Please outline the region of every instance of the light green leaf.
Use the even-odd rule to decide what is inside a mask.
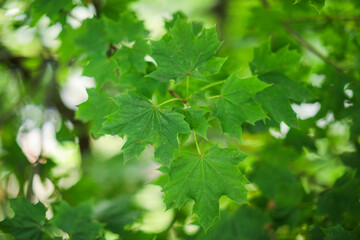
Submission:
[[[208,29],[203,29],[200,35],[194,36],[193,25],[185,22],[185,20],[178,18],[174,26],[170,31],[170,34],[161,40],[152,42],[152,56],[157,63],[158,69],[149,75],[163,81],[174,79],[179,81],[185,79],[187,76],[198,79],[205,79],[206,76],[214,74],[218,72],[226,59],[224,58],[215,58],[214,56],[221,45],[217,38],[217,33],[215,27]]]
[[[165,196],[164,200],[168,208],[173,207],[180,207],[189,199],[195,200],[194,211],[198,216],[200,225],[206,230],[213,224],[214,220],[219,214],[219,199],[222,195],[226,195],[232,199],[239,202],[247,202],[247,191],[244,185],[248,181],[241,173],[237,166],[238,163],[245,158],[245,154],[237,150],[223,149],[214,146],[203,155],[194,154],[189,152],[183,152],[172,162],[169,173],[170,177],[168,184],[164,187]]]
[[[216,117],[219,119],[224,132],[229,133],[232,137],[241,138],[241,124],[244,122],[248,122],[252,124],[259,120],[266,118],[266,114],[263,111],[259,103],[255,102],[253,99],[256,93],[268,87],[269,85],[260,81],[255,77],[244,78],[244,79],[238,77],[236,73],[230,75],[221,89],[221,93],[215,104],[212,114],[212,116]]]
[[[116,110],[116,106],[105,93],[101,93],[95,89],[87,89],[88,97],[87,101],[79,105],[79,109],[76,112],[76,118],[85,122],[91,122],[92,124],[90,133],[91,132],[96,138],[102,135],[100,131],[102,127],[102,123],[106,120],[103,118]]]
[[[125,161],[130,160],[132,157],[140,155],[144,149],[148,144],[153,144],[155,151],[155,157],[159,158],[164,165],[169,165],[173,157],[173,151],[178,148],[179,143],[177,137],[178,133],[185,133],[190,131],[189,125],[184,120],[181,114],[160,108],[151,104],[147,99],[143,97],[130,92],[126,93],[114,98],[115,103],[118,105],[118,111],[108,116],[103,125],[103,131],[112,135],[119,134],[124,134],[127,136],[127,140],[122,149],[124,151]]]
[[[69,234],[71,240],[93,240],[100,236],[100,231],[102,227],[100,223],[96,222],[91,219],[92,212],[92,208],[90,203],[85,203],[81,205],[74,207],[71,206],[65,202],[61,202],[57,210],[57,212],[53,220],[54,224],[65,232]]]
[[[38,203],[34,205],[25,199],[21,198],[16,199],[9,199],[12,208],[16,216],[10,219],[6,219],[0,223],[0,229],[5,232],[13,235],[16,240],[25,240],[29,239],[36,240],[41,240],[43,236],[43,228],[46,222],[45,213],[46,209],[42,203]]]
[[[197,134],[206,139],[207,139],[206,134],[207,130],[210,126],[208,122],[205,118],[206,111],[201,109],[193,108],[187,108],[175,107],[174,109],[185,116],[185,121],[189,124],[190,128],[196,132]]]

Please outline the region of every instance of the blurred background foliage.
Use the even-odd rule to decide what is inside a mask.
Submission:
[[[0,0],[0,220],[31,208],[20,200],[9,203],[10,198],[25,198],[34,203],[40,201],[46,208],[38,204],[34,214],[41,214],[46,211],[46,219],[52,219],[64,230],[72,227],[62,225],[64,217],[77,213],[85,213],[89,235],[72,235],[72,239],[285,239],[360,239],[360,67],[360,2],[356,0],[195,0],[172,1],[168,0],[72,0],[55,1],[43,0]],[[82,121],[75,117],[76,107],[87,99],[86,88],[94,86],[94,79],[103,79],[102,83],[113,95],[120,89],[128,88],[154,99],[164,99],[169,86],[142,76],[155,67],[151,60],[136,62],[136,56],[132,59],[130,54],[148,54],[147,44],[126,47],[116,56],[123,61],[120,65],[111,57],[112,46],[104,42],[104,23],[93,18],[104,19],[116,25],[120,21],[138,22],[129,29],[125,29],[129,43],[138,36],[158,40],[172,25],[174,16],[188,18],[194,25],[217,26],[220,41],[224,41],[218,56],[228,57],[221,71],[212,78],[220,81],[236,70],[244,77],[251,75],[250,63],[253,58],[254,49],[270,40],[273,53],[286,46],[301,54],[300,64],[294,67],[285,62],[283,73],[288,78],[307,86],[309,97],[306,103],[287,96],[291,91],[282,90],[285,102],[289,101],[299,120],[297,126],[289,126],[271,119],[251,125],[244,123],[242,141],[237,141],[222,133],[218,120],[211,120],[207,137],[221,146],[235,146],[250,156],[238,166],[252,183],[247,185],[249,204],[240,205],[225,197],[220,198],[220,217],[215,224],[205,235],[191,211],[193,202],[189,201],[182,209],[165,209],[161,187],[168,178],[156,170],[160,165],[154,161],[152,147],[147,148],[140,158],[124,164],[123,155],[120,151],[124,138],[111,136],[97,136],[90,118],[82,115]],[[41,231],[66,240],[66,235],[44,224]],[[108,86],[105,80],[119,77],[121,84]],[[0,239],[13,239],[12,235],[0,232]],[[113,76],[113,67],[120,67],[120,76]],[[20,234],[14,239],[30,239]],[[44,234],[32,239],[48,239]],[[185,144],[194,148],[191,138]],[[3,232],[12,232],[3,224]],[[92,235],[90,229],[99,232]],[[118,35],[108,37],[116,40]],[[218,91],[220,86],[211,90]]]

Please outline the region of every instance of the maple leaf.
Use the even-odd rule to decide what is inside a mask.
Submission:
[[[79,109],[76,112],[76,118],[86,122],[90,121],[92,124],[90,132],[97,138],[103,135],[100,131],[102,127],[102,123],[106,120],[103,118],[116,110],[116,106],[108,97],[105,93],[100,92],[95,89],[87,89],[88,97],[87,101],[79,105]]]
[[[41,0],[35,0],[31,5],[31,13],[32,19],[30,23],[30,27],[34,27],[36,23],[40,20],[40,18],[44,15],[48,16],[51,21],[51,25],[57,22],[61,22],[62,24],[66,23],[66,19],[67,15],[66,12],[68,11],[70,12],[73,7],[72,1],[70,0],[57,1]]]
[[[145,56],[150,53],[150,47],[145,40],[137,40],[132,47],[123,46],[119,49],[118,49],[114,55],[114,58],[117,60],[120,67],[120,73],[124,73],[128,72],[133,66],[137,71],[144,73],[146,72],[146,67]]]
[[[139,40],[143,40],[148,33],[145,29],[143,22],[138,20],[136,16],[133,12],[126,12],[120,15],[120,19],[116,21],[109,19],[105,19],[105,29],[108,35],[109,39],[112,43],[119,43],[124,40],[129,42]]]
[[[273,84],[273,85],[261,92],[257,94],[255,99],[268,111],[270,112],[274,120],[278,122],[284,121],[288,126],[294,127],[298,127],[298,122],[296,114],[293,110],[290,104],[290,100],[294,100],[300,102],[313,98],[311,92],[304,86],[300,83],[296,82],[281,74],[275,73],[268,73],[263,75],[259,76],[259,79],[269,84]]]
[[[173,151],[179,147],[177,136],[180,133],[186,133],[190,131],[189,125],[184,120],[184,116],[178,113],[163,109],[153,105],[145,98],[130,92],[113,98],[114,102],[118,105],[118,111],[108,116],[103,125],[103,131],[112,135],[119,134],[124,134],[128,137],[122,149],[124,151],[125,161],[129,161],[132,157],[140,155],[144,149],[148,144],[153,144],[155,149],[155,157],[159,158],[164,165],[169,165],[173,157]]]
[[[116,82],[118,73],[117,75],[118,65],[114,55],[113,57],[107,58],[104,54],[100,55],[96,54],[92,54],[90,55],[89,56],[89,61],[87,65],[83,68],[83,73],[81,73],[85,76],[94,77],[96,82],[96,87],[99,88],[103,87],[104,84],[109,81],[112,82]]]
[[[30,239],[37,240],[41,240],[43,235],[43,228],[46,220],[45,215],[46,209],[43,204],[39,202],[35,205],[31,204],[28,200],[21,198],[9,200],[12,208],[15,214],[14,218],[3,220],[5,221],[0,222],[0,226],[2,231],[10,233],[16,237],[16,239],[23,240]]]
[[[256,100],[271,114],[272,118],[278,122],[284,121],[289,126],[294,127],[298,127],[298,121],[295,113],[291,107],[289,100],[291,99],[300,102],[313,98],[311,92],[304,86],[300,83],[293,80],[284,75],[284,72],[289,69],[296,67],[300,59],[300,55],[294,50],[290,50],[286,47],[282,48],[275,53],[271,51],[270,41],[267,41],[258,48],[255,48],[254,53],[254,58],[250,65],[253,72],[257,74],[259,79],[267,83],[273,85],[256,95]]]
[[[221,125],[224,132],[229,133],[232,137],[241,138],[241,124],[246,121],[252,124],[259,120],[266,118],[266,115],[263,111],[260,104],[254,101],[255,94],[270,86],[254,77],[244,78],[239,78],[235,72],[234,74],[230,75],[221,89],[221,93],[216,102],[211,116],[216,117],[220,120]]]
[[[250,64],[250,67],[253,73],[260,75],[270,72],[279,72],[281,73],[292,68],[295,68],[300,61],[301,55],[294,50],[289,50],[287,46],[280,49],[275,53],[272,52],[270,39],[269,39],[256,48],[254,48],[254,55],[253,60]]]
[[[189,199],[195,200],[194,211],[198,216],[200,225],[206,230],[213,224],[214,220],[219,214],[219,199],[222,195],[226,195],[232,199],[239,202],[247,202],[247,191],[244,185],[248,181],[241,173],[237,166],[238,162],[244,159],[246,155],[238,150],[222,149],[214,145],[203,155],[194,154],[189,152],[183,152],[176,158],[172,162],[169,172],[170,180],[163,190],[165,193],[165,202],[168,208],[174,207],[180,207]]]
[[[92,208],[90,203],[85,203],[75,207],[71,206],[65,202],[61,202],[57,210],[57,214],[53,220],[54,224],[65,232],[69,234],[73,240],[85,240],[94,239],[99,236],[100,236],[101,224],[92,220],[91,217],[92,212]]]
[[[184,115],[185,119],[185,121],[189,124],[190,128],[196,132],[197,134],[206,139],[207,139],[206,134],[207,130],[210,126],[204,115],[205,115],[206,111],[202,109],[196,108],[182,108],[178,106],[177,106],[173,109],[180,113]]]
[[[149,75],[163,81],[174,79],[179,81],[185,79],[187,76],[198,79],[205,79],[206,76],[214,74],[218,72],[227,58],[223,58],[215,57],[214,56],[221,45],[217,38],[217,33],[215,27],[203,30],[199,35],[195,35],[193,29],[193,25],[180,18],[178,18],[173,28],[171,29],[169,34],[159,41],[152,41],[152,56],[157,63],[158,69],[154,71]]]

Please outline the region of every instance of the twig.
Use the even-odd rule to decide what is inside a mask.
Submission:
[[[309,22],[326,21],[358,21],[360,20],[360,16],[356,15],[352,16],[340,15],[323,15],[318,17],[316,16],[311,17],[299,18],[287,19],[286,22],[289,23],[305,23]]]
[[[170,89],[168,90],[170,94],[177,98],[181,99],[184,103],[187,103],[188,101],[182,97],[177,93],[174,91]]]
[[[344,71],[345,70],[336,63],[329,58],[320,52],[306,41],[300,34],[287,23],[285,23],[287,22],[283,23],[285,30],[289,33],[291,37],[301,45],[323,60],[325,62],[331,65],[338,71],[343,73]]]

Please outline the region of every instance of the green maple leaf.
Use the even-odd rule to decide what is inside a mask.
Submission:
[[[248,181],[241,173],[237,166],[238,163],[245,158],[245,154],[237,150],[223,149],[214,146],[203,155],[194,154],[189,152],[184,152],[174,159],[171,165],[169,172],[170,179],[168,183],[164,188],[165,196],[164,200],[168,208],[173,207],[180,207],[189,199],[195,200],[194,211],[198,216],[200,225],[206,230],[213,224],[214,220],[219,214],[219,199],[222,195],[226,195],[232,199],[239,202],[247,202],[247,191],[244,185]]]
[[[43,236],[43,229],[46,222],[45,213],[46,213],[46,209],[43,204],[39,202],[35,206],[25,199],[20,198],[16,199],[9,199],[12,208],[15,214],[14,218],[3,220],[5,221],[0,222],[0,227],[2,231],[9,233],[15,236],[15,239],[22,240],[32,239],[33,240],[41,240]]]
[[[206,139],[207,139],[206,134],[207,130],[210,126],[208,122],[205,118],[206,111],[202,109],[192,108],[184,108],[177,106],[173,108],[178,112],[184,115],[185,119],[185,121],[189,124],[190,128],[196,132],[196,134],[197,134]],[[190,134],[187,134],[184,140],[188,139],[187,138]]]
[[[317,206],[318,213],[322,215],[327,215],[329,220],[334,223],[340,223],[348,216],[354,216],[358,221],[360,218],[360,180],[355,177],[355,172],[353,171],[345,174],[335,182],[334,186],[320,194],[318,199]]]
[[[69,234],[70,238],[73,240],[91,240],[95,239],[100,236],[100,231],[102,228],[101,224],[92,220],[91,217],[92,213],[92,209],[91,204],[87,203],[74,207],[71,206],[65,202],[61,202],[57,210],[56,216],[54,217],[53,222],[54,224],[65,232]]]
[[[214,229],[216,231],[207,233],[204,237],[204,240],[232,240],[236,239],[247,240],[267,240],[271,239],[268,233],[265,228],[267,224],[271,223],[271,221],[259,208],[250,207],[247,205],[241,205],[233,215],[230,215],[227,219],[226,216],[221,215],[221,219],[226,219],[218,227]]]
[[[148,98],[151,98],[154,92],[158,91],[164,97],[168,90],[168,87],[166,83],[161,81],[160,80],[148,77],[141,73],[136,71],[130,70],[130,71],[126,73],[119,76],[119,80],[116,84],[123,88],[134,89],[136,93],[143,95]]]
[[[105,54],[109,47],[109,41],[107,37],[107,33],[105,30],[105,22],[103,19],[93,18],[85,20],[82,26],[79,30],[78,36],[75,40],[76,44],[84,50],[88,54],[100,55],[101,54],[105,55]]]
[[[36,0],[32,3],[31,8],[31,12],[32,20],[30,23],[30,27],[33,27],[43,15],[45,15],[49,17],[51,21],[51,24],[55,23],[59,21],[63,24],[66,22],[66,18],[67,16],[66,11],[71,11],[73,5],[72,4],[72,0],[64,0],[60,1],[54,0]]]
[[[256,48],[254,48],[254,55],[253,60],[250,64],[250,68],[254,74],[261,75],[270,72],[278,72],[282,73],[292,68],[295,68],[300,61],[301,55],[294,50],[289,50],[287,46],[280,49],[274,54],[271,49],[271,44],[270,39]]]
[[[118,21],[121,16],[118,14],[127,10],[130,3],[136,1],[134,0],[106,0],[108,1],[103,1],[101,5],[101,12],[105,14],[108,17],[116,21]]]
[[[359,238],[358,231],[355,230],[352,232],[345,230],[341,225],[338,225],[325,229],[326,235],[325,240],[359,240]]]
[[[152,41],[152,56],[157,63],[158,69],[151,73],[150,76],[165,81],[172,79],[179,80],[184,80],[187,76],[198,79],[205,79],[206,76],[214,74],[218,72],[226,59],[224,58],[214,57],[214,56],[221,45],[217,38],[216,28],[204,29],[199,35],[195,35],[193,29],[193,25],[185,22],[185,20],[178,18],[173,28],[171,29],[169,34],[159,41]]]
[[[114,55],[115,59],[117,60],[120,67],[120,73],[125,73],[127,72],[133,67],[138,71],[142,73],[146,73],[146,67],[145,56],[150,53],[150,47],[145,40],[137,40],[133,46],[131,47],[122,46],[120,49],[118,49]]]
[[[103,131],[112,135],[119,134],[124,134],[127,136],[127,140],[122,149],[124,153],[126,161],[131,159],[132,157],[140,155],[144,149],[148,144],[153,144],[155,151],[155,157],[159,158],[164,165],[169,165],[173,157],[173,151],[178,148],[179,143],[177,137],[178,133],[186,133],[190,131],[188,124],[184,120],[181,114],[160,108],[151,104],[147,99],[143,97],[130,92],[113,98],[114,102],[118,105],[118,111],[108,116],[103,125]]]
[[[289,100],[294,100],[300,102],[313,98],[309,90],[304,87],[301,83],[294,81],[286,76],[285,74],[288,70],[295,69],[301,57],[296,51],[290,50],[286,47],[282,48],[275,53],[271,51],[270,41],[267,41],[259,47],[254,49],[254,58],[250,65],[252,72],[258,74],[259,79],[267,83],[273,85],[256,95],[256,99],[271,115],[274,120],[278,122],[284,121],[289,126],[294,127],[298,127],[298,121],[295,113],[291,107]]]
[[[79,109],[76,112],[76,118],[86,122],[90,121],[92,124],[90,132],[97,138],[102,135],[100,131],[102,127],[102,123],[106,120],[103,118],[116,110],[116,105],[110,100],[106,94],[100,92],[95,89],[87,89],[88,97],[87,101],[79,105]]]
[[[138,40],[142,40],[149,33],[145,29],[143,22],[137,19],[135,14],[131,12],[126,12],[121,15],[119,20],[115,21],[109,19],[105,19],[106,23],[105,27],[110,41],[115,44],[120,43],[125,40],[129,42]]]
[[[290,79],[283,74],[275,73],[269,73],[259,76],[259,79],[269,84],[274,84],[256,95],[256,100],[269,112],[270,112],[274,120],[278,122],[284,121],[288,126],[294,127],[298,127],[298,122],[296,114],[293,110],[290,104],[290,100],[294,100],[300,102],[307,100],[312,98],[312,94],[306,87],[301,84]]]
[[[221,89],[220,95],[215,104],[212,114],[212,116],[217,117],[220,121],[223,131],[234,137],[239,138],[241,137],[241,124],[246,121],[253,124],[257,121],[267,117],[263,111],[260,104],[254,101],[255,94],[260,91],[268,87],[269,85],[259,80],[255,77],[251,77],[243,79],[238,77],[236,73],[230,75]]]
[[[118,79],[117,74],[118,76],[117,69],[119,68],[116,60],[114,56],[107,58],[104,53],[103,55],[97,54],[91,54],[89,57],[89,61],[87,65],[83,68],[83,75],[85,76],[94,77],[96,82],[96,86],[97,88],[101,88],[107,81],[114,82]]]

